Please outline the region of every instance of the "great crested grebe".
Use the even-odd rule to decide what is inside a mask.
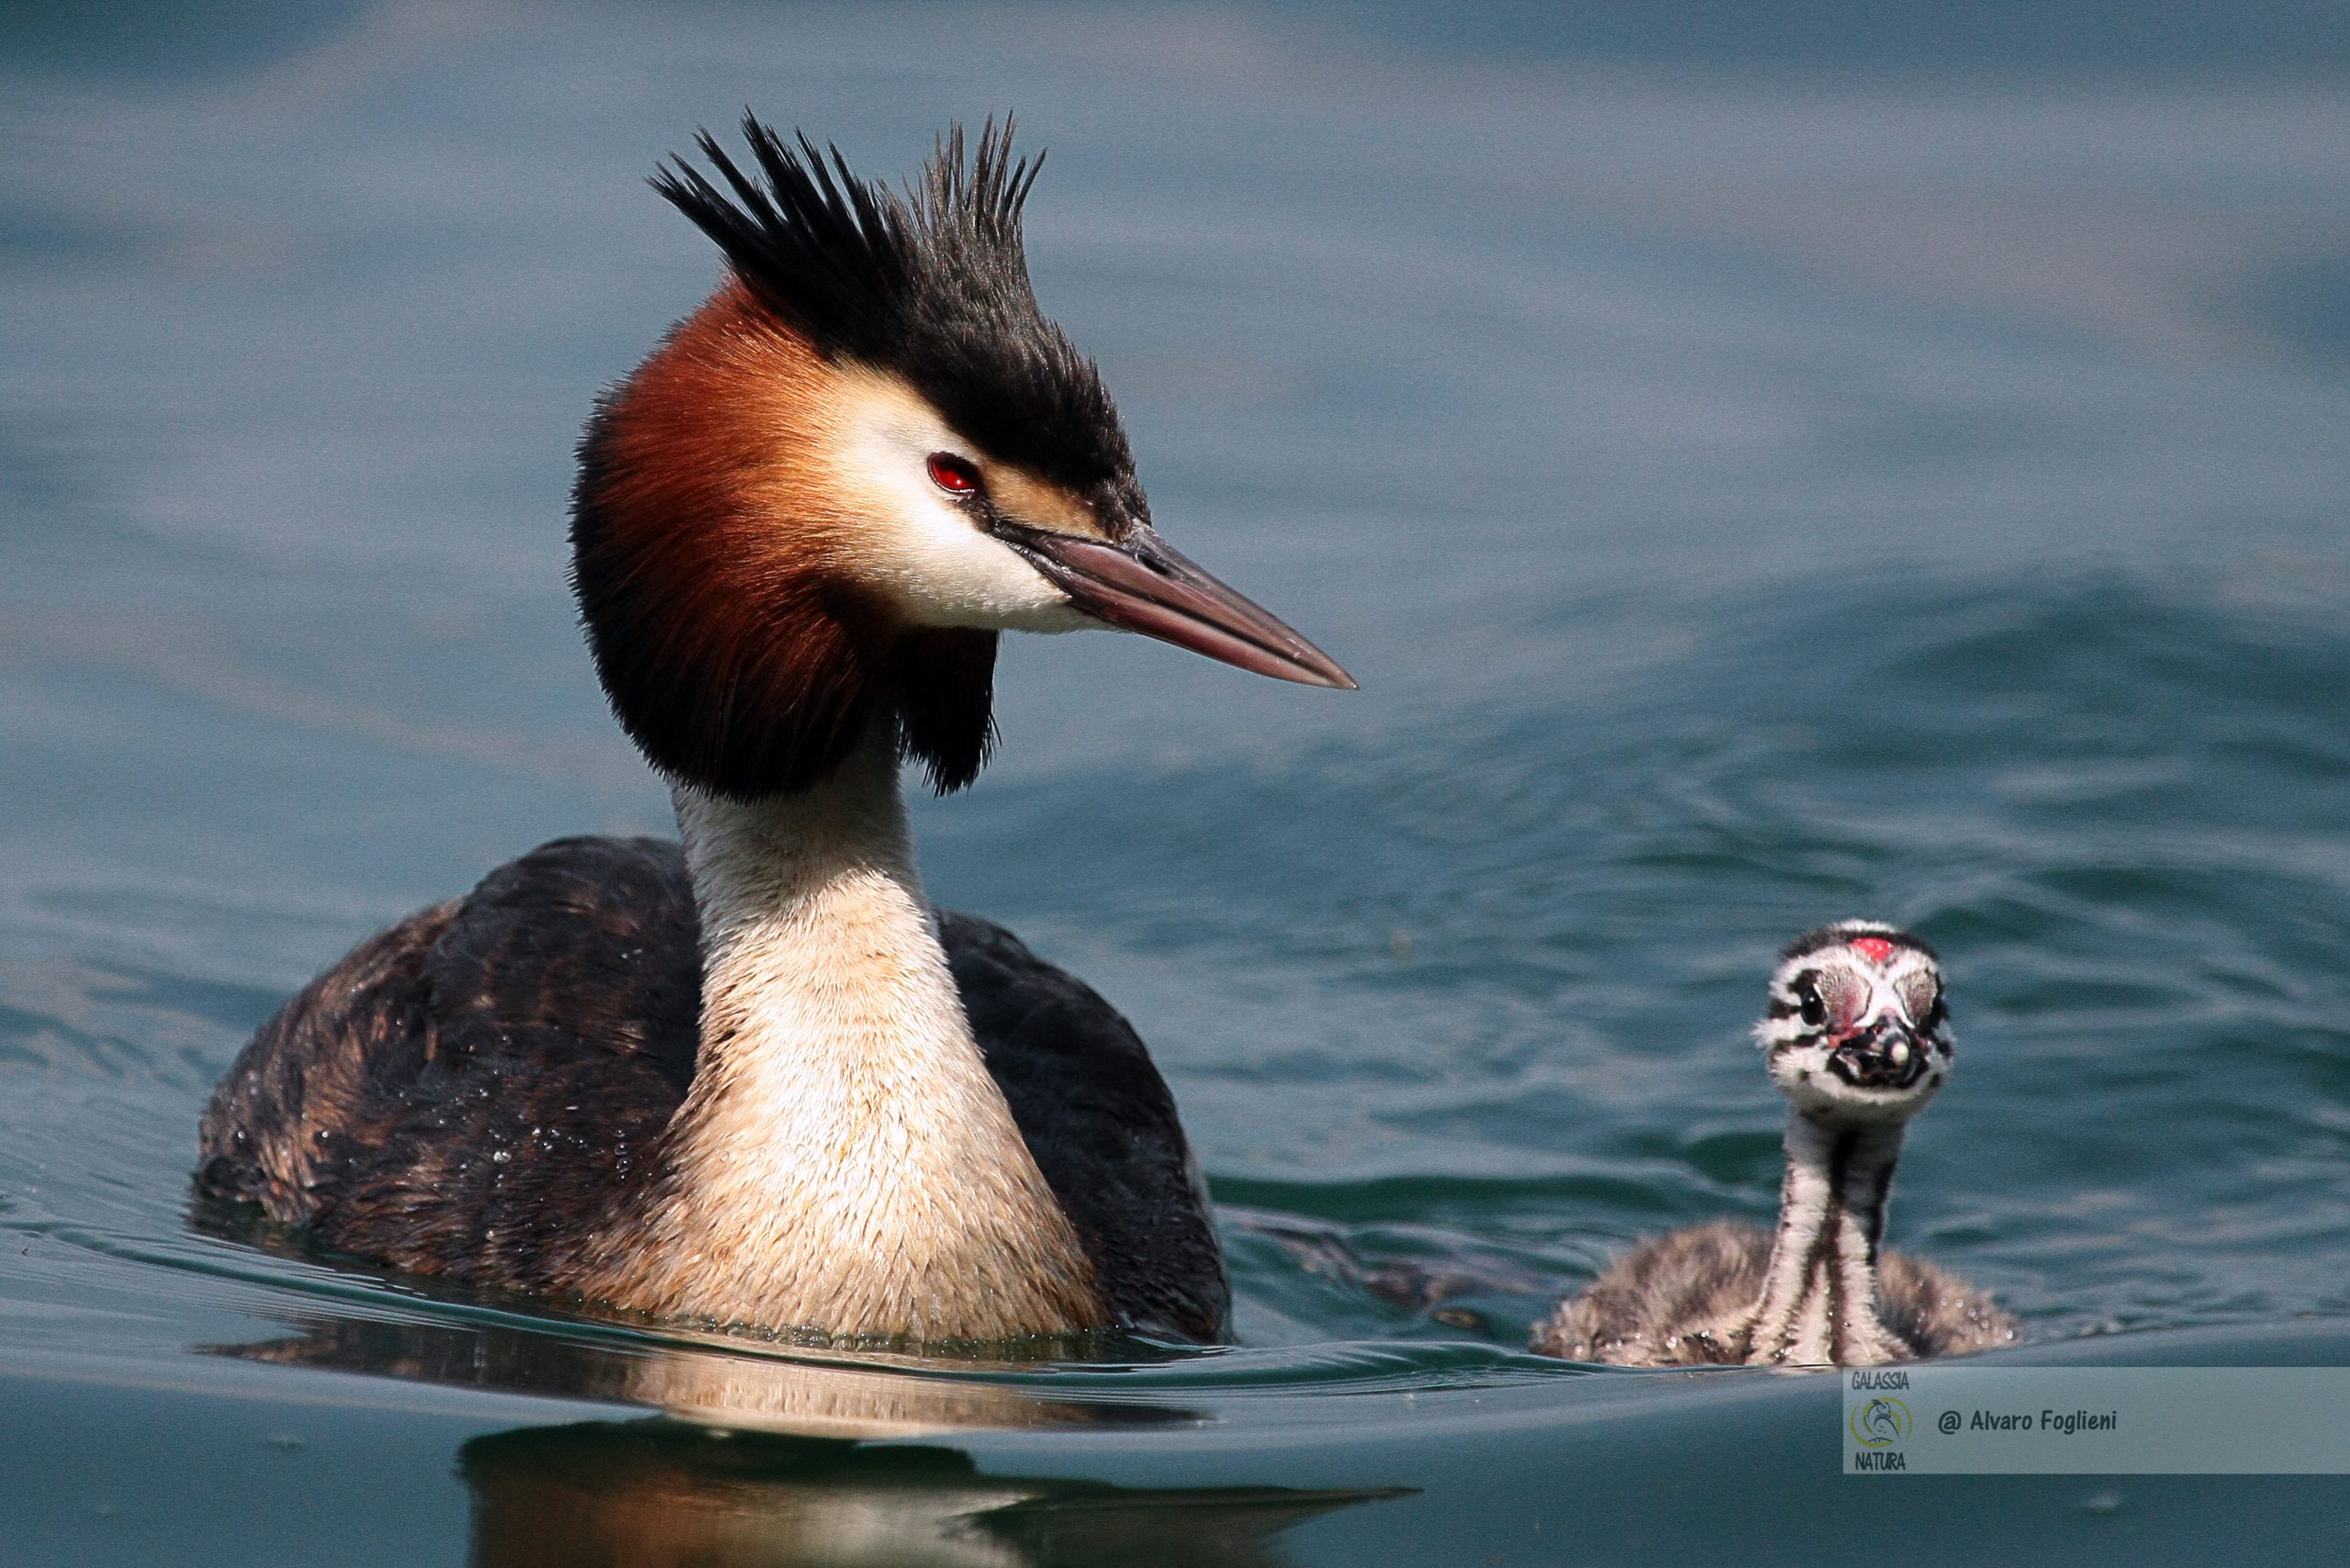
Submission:
[[[1229,1278],[1171,1096],[1133,1030],[1100,996],[990,924],[929,907],[916,877],[900,786],[901,759],[918,761],[942,793],[971,783],[989,751],[997,633],[1122,626],[1268,676],[1331,688],[1355,684],[1327,655],[1166,545],[1153,528],[1119,419],[1095,368],[1037,308],[1026,272],[1019,218],[1037,170],[990,123],[968,162],[958,129],[903,196],[746,117],[754,174],[699,139],[725,189],[681,160],[654,184],[724,251],[727,278],[595,412],[578,452],[572,578],[599,677],[621,724],[672,786],[681,841],[561,839],[365,942],[292,1000],[241,1053],[203,1117],[198,1192],[252,1203],[333,1248],[408,1270],[727,1325],[916,1340],[990,1339],[1117,1326],[1201,1340],[1224,1333]]]
[[[1785,950],[1771,984],[1768,1014],[1756,1031],[1774,1082],[1789,1102],[1781,1212],[1775,1235],[1728,1222],[1698,1226],[1642,1244],[1534,1331],[1536,1352],[1629,1367],[1722,1363],[1866,1365],[1982,1350],[2017,1340],[2017,1323],[1983,1294],[1931,1266],[1878,1248],[1905,1125],[1942,1089],[1954,1058],[1938,958],[1920,940],[1885,924],[1852,920],[1807,934]]]

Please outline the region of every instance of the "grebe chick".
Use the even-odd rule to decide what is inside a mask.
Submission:
[[[1101,997],[991,924],[930,907],[916,875],[901,789],[901,760],[918,761],[942,793],[970,783],[989,752],[998,633],[1120,626],[1264,675],[1329,688],[1354,684],[1326,654],[1169,547],[1155,532],[1118,416],[1095,368],[1036,308],[1019,220],[1036,171],[990,123],[968,163],[959,129],[903,196],[746,118],[753,173],[700,139],[717,181],[681,162],[654,183],[725,252],[728,276],[598,409],[578,452],[571,576],[599,678],[624,730],[671,785],[682,841],[563,839],[364,943],[264,1025],[220,1083],[201,1125],[200,1194],[248,1202],[336,1249],[412,1271],[720,1324],[910,1341],[985,1340],[1119,1326],[1198,1340],[1225,1333],[1230,1286],[1202,1182],[1167,1088],[1132,1029]]]
[[[1718,1221],[1644,1242],[1534,1331],[1531,1349],[1539,1353],[1614,1365],[1793,1364],[1858,1366],[1977,1350],[2016,1341],[2017,1323],[1985,1294],[1931,1266],[1878,1248],[1905,1125],[1941,1091],[1954,1057],[1938,958],[1919,939],[1886,924],[1852,920],[1805,935],[1785,950],[1771,983],[1769,1013],[1756,1029],[1774,1082],[1789,1102],[1781,1211],[1776,1232]]]

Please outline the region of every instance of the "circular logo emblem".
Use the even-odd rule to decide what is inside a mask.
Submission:
[[[1912,1416],[1903,1401],[1888,1396],[1877,1396],[1853,1406],[1848,1425],[1856,1444],[1866,1449],[1881,1449],[1907,1439],[1912,1429]]]

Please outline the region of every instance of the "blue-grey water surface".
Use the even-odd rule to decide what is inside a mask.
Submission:
[[[2339,1479],[1844,1480],[1831,1379],[1598,1374],[1516,1354],[1530,1322],[1641,1234],[1775,1204],[1778,1110],[1745,1035],[1777,943],[1849,913],[1909,923],[1946,954],[1962,1068],[1909,1142],[1891,1236],[1995,1292],[2024,1319],[2028,1359],[2220,1364],[2350,1361],[2350,48],[2301,7],[1985,7],[1986,28],[1907,36],[1834,6],[1785,34],[1754,34],[1737,7],[1484,7],[1443,24],[1407,7],[559,7],[394,3],[8,10],[0,24],[0,1561],[43,1562],[1250,1562],[2341,1561]],[[714,255],[642,182],[658,159],[751,106],[901,174],[945,124],[1012,106],[1050,157],[1028,223],[1037,289],[1117,392],[1163,531],[1347,662],[1360,694],[1281,688],[1132,638],[1024,639],[1006,650],[1000,759],[972,792],[916,811],[935,895],[1005,922],[1109,994],[1153,1042],[1227,1214],[1240,1348],[1023,1369],[825,1360],[651,1333],[229,1243],[190,1229],[185,1182],[202,1098],[252,1027],[352,940],[552,835],[667,830],[666,797],[605,713],[562,584],[568,451],[588,403],[711,285]],[[1431,1307],[1366,1290],[1354,1265],[1483,1282]]]

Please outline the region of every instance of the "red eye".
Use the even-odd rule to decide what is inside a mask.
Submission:
[[[928,476],[938,487],[953,496],[963,497],[975,493],[979,487],[979,476],[974,466],[967,461],[950,454],[939,453],[931,454],[927,461]]]

